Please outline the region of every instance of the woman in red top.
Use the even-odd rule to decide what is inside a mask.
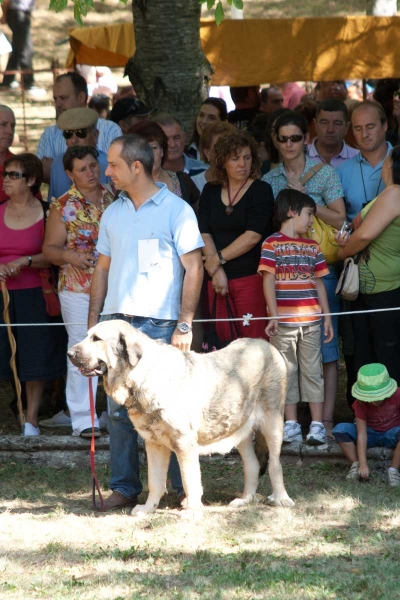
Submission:
[[[42,203],[35,196],[42,182],[43,170],[41,161],[34,154],[23,154],[9,158],[4,164],[3,181],[4,191],[10,199],[0,204],[0,280],[5,282],[10,296],[10,318],[12,323],[48,323],[53,320],[46,311],[39,270],[49,266],[42,253],[42,245],[44,234],[44,209]],[[65,346],[64,327],[15,327],[13,331],[17,346],[17,370],[20,381],[25,383],[27,402],[26,422],[24,428],[24,436],[39,435],[38,414],[46,380],[50,380],[66,374]],[[0,379],[13,380],[10,364],[11,351],[5,327],[0,327]],[[0,304],[0,323],[3,322],[3,301],[1,297]]]

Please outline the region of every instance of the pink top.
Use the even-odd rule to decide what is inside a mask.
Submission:
[[[282,93],[284,101],[283,102],[283,106],[292,110],[300,103],[302,96],[306,94],[306,90],[302,88],[295,82],[291,82],[286,85],[283,90]]]
[[[41,253],[44,235],[44,224],[43,219],[29,227],[21,230],[12,229],[6,226],[4,220],[5,209],[8,203],[6,202],[0,205],[0,263],[6,264],[23,256],[32,256]],[[26,267],[23,267],[19,275],[13,278],[9,277],[6,281],[6,285],[9,290],[22,289],[41,287],[41,280],[39,274],[39,269]]]

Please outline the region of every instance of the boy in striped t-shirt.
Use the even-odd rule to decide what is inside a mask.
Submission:
[[[321,358],[321,311],[329,314],[329,305],[322,277],[330,273],[317,242],[302,237],[311,227],[316,208],[314,200],[309,196],[295,189],[284,189],[278,194],[275,205],[275,219],[280,225],[280,231],[268,237],[263,243],[259,268],[259,272],[263,277],[263,285],[268,317],[277,317],[269,321],[265,330],[270,339],[271,343],[284,355],[288,363],[288,384],[285,409],[284,443],[301,439],[301,428],[297,420],[297,405],[300,400],[300,390],[302,402],[309,402],[312,420],[306,442],[313,445],[326,443],[326,433],[322,420],[324,393]],[[331,317],[324,317],[324,329],[325,343],[329,342],[333,336]]]

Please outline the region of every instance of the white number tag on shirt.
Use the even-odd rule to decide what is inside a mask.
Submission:
[[[156,270],[160,269],[159,241],[158,239],[146,239],[144,240],[138,240],[138,250],[139,268],[139,272],[144,273],[149,273]]]

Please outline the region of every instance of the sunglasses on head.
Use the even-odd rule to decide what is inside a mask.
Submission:
[[[12,180],[17,180],[28,176],[26,174],[19,171],[10,171],[4,170],[3,173],[3,179],[7,178],[7,177],[11,179]]]
[[[63,137],[67,140],[72,138],[74,134],[78,137],[78,138],[83,139],[87,136],[88,130],[90,128],[81,128],[83,129],[69,130],[64,130],[63,133]]]
[[[305,135],[301,134],[293,134],[295,135],[285,136],[281,136],[277,135],[276,138],[279,143],[283,144],[288,143],[286,142],[290,140],[293,143],[297,143],[303,140]]]

